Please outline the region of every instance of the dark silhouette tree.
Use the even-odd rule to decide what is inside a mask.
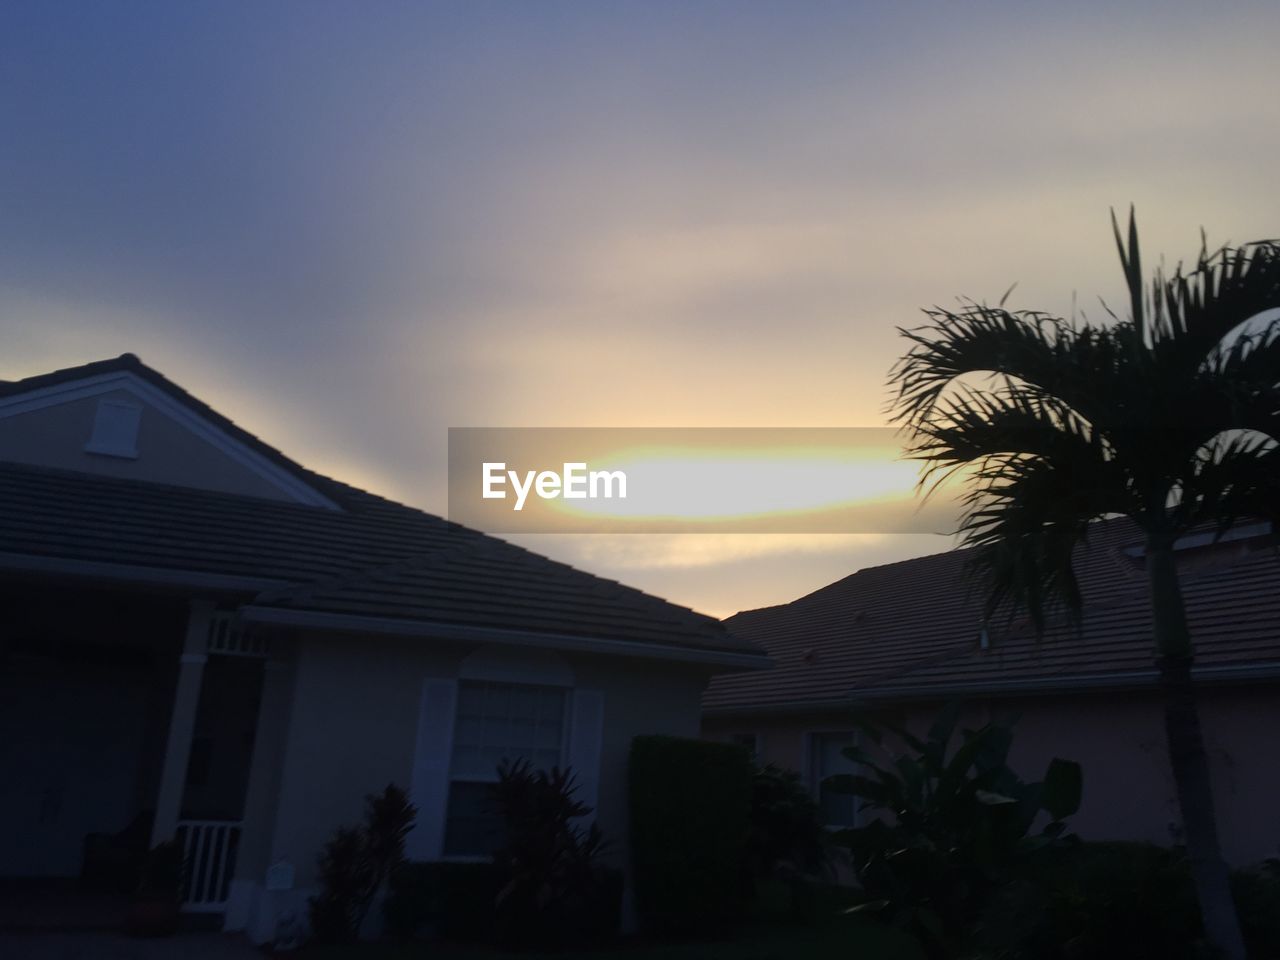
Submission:
[[[1194,269],[1157,270],[1149,287],[1143,281],[1136,221],[1131,207],[1126,241],[1113,213],[1112,223],[1129,294],[1129,317],[1099,324],[966,301],[955,311],[934,308],[924,327],[901,331],[912,343],[891,374],[893,416],[909,437],[910,455],[926,461],[925,485],[962,475],[967,483],[959,531],[986,586],[987,616],[1001,609],[1024,608],[1039,631],[1053,611],[1077,614],[1082,601],[1071,558],[1097,518],[1128,517],[1142,534],[1169,756],[1206,936],[1227,959],[1242,960],[1245,954],[1220,847],[1208,764],[1192,676],[1194,641],[1188,629],[1175,554],[1177,540],[1192,530],[1210,529],[1219,535],[1244,518],[1275,518],[1280,498],[1280,319],[1268,312],[1280,307],[1280,242],[1263,241],[1209,251],[1204,241]]]

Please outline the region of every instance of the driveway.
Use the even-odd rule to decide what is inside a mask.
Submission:
[[[218,933],[200,933],[180,934],[169,938],[141,939],[109,933],[0,933],[0,956],[8,960],[262,960],[264,954],[242,937]]]

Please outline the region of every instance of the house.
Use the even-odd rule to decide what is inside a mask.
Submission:
[[[1166,844],[1180,837],[1180,817],[1166,751],[1162,706],[1156,680],[1141,539],[1126,521],[1097,522],[1074,560],[1085,600],[1080,623],[1053,621],[1040,639],[1025,619],[994,618],[984,625],[979,594],[965,572],[966,550],[865,569],[788,604],[739,613],[726,621],[734,635],[757,642],[776,662],[772,671],[715,678],[704,695],[704,736],[749,744],[761,759],[800,771],[820,800],[824,816],[832,824],[856,824],[860,815],[850,797],[823,790],[823,778],[850,769],[840,750],[854,741],[854,713],[903,723],[920,734],[945,702],[965,700],[969,725],[1017,715],[1012,762],[1024,777],[1038,779],[1053,756],[1080,761],[1084,772],[1083,805],[1072,826],[1085,838],[1143,840]],[[1198,649],[1194,672],[1211,766],[1224,855],[1235,864],[1280,855],[1280,776],[1275,741],[1280,732],[1280,567],[1275,534],[1267,523],[1236,527],[1216,542],[1210,534],[1185,537],[1177,551],[1190,627]]]
[[[499,759],[522,756],[542,767],[571,765],[585,799],[625,864],[628,816],[625,767],[630,740],[638,734],[698,735],[701,692],[711,675],[768,664],[752,645],[732,637],[720,622],[307,470],[128,354],[0,386],[0,731],[0,877],[67,878],[102,869],[103,852],[179,838],[190,863],[184,908],[221,915],[225,928],[269,941],[284,918],[304,917],[318,852],[336,827],[360,821],[364,796],[394,782],[408,788],[418,813],[407,851],[415,860],[468,859],[486,854],[491,822],[485,799]]]

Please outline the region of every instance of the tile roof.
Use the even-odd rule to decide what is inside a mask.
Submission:
[[[1136,528],[1123,520],[1097,523],[1075,559],[1085,603],[1076,626],[1059,617],[1038,639],[1025,619],[996,618],[988,631],[988,649],[980,648],[981,599],[966,572],[967,551],[959,550],[862,570],[789,604],[738,613],[725,621],[733,634],[758,643],[776,662],[773,671],[714,678],[704,697],[704,709],[711,713],[819,709],[859,700],[941,698],[961,694],[1141,685],[1154,677],[1150,614]],[[1280,674],[1280,556],[1270,535],[1179,551],[1184,597],[1197,650],[1197,671],[1207,677],[1262,670]]]
[[[254,608],[371,616],[403,622],[514,630],[735,654],[758,654],[756,647],[730,634],[718,620],[309,471],[215,412],[130,355],[1,386],[0,397],[97,373],[126,369],[138,373],[299,476],[339,505],[339,510],[0,461],[0,555],[10,569],[74,563],[236,578],[259,583]]]

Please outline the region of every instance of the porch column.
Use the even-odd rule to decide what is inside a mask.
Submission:
[[[243,824],[234,876],[231,882],[223,929],[229,931],[248,931],[251,941],[258,943],[270,941],[275,931],[274,899],[282,894],[264,889],[269,867],[272,861],[278,799],[288,735],[295,674],[291,646],[284,637],[273,637],[272,658],[265,661],[261,700],[242,820]]]
[[[204,667],[207,657],[208,632],[214,605],[211,601],[192,600],[180,663],[164,759],[160,779],[151,841],[152,845],[173,839],[180,816]]]

